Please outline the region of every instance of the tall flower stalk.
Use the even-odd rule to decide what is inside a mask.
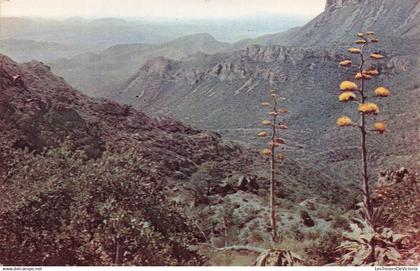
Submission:
[[[384,58],[379,52],[370,52],[371,45],[380,42],[375,36],[373,32],[367,32],[365,33],[358,33],[356,43],[358,47],[348,49],[348,52],[355,55],[358,59],[359,63],[355,65],[349,58],[340,62],[340,66],[355,68],[356,72],[354,80],[360,82],[344,81],[339,85],[342,92],[339,96],[339,100],[342,102],[356,101],[358,105],[359,118],[359,124],[353,124],[351,118],[344,116],[340,117],[337,121],[337,126],[346,126],[357,127],[360,132],[361,169],[363,206],[365,218],[370,224],[374,225],[373,217],[374,211],[371,203],[369,183],[368,166],[367,147],[366,138],[369,130],[367,124],[370,116],[380,114],[379,106],[375,103],[367,102],[374,97],[386,97],[390,95],[388,89],[381,87],[376,88],[373,95],[370,95],[366,86],[368,81],[379,74],[376,64],[368,63],[368,57],[373,61],[379,60]],[[375,122],[372,130],[382,134],[386,129],[385,123],[381,122]],[[370,64],[369,68],[366,67]]]
[[[278,152],[278,148],[282,146],[285,142],[282,138],[278,137],[279,131],[280,129],[287,130],[287,126],[282,123],[278,123],[278,119],[280,118],[280,114],[288,112],[286,111],[288,110],[279,108],[279,104],[284,98],[279,97],[276,90],[271,90],[270,92],[271,102],[261,102],[262,107],[270,108],[271,111],[268,112],[269,118],[262,121],[262,124],[270,128],[270,133],[263,131],[257,134],[259,138],[268,138],[271,140],[268,142],[269,148],[264,148],[261,152],[261,154],[269,159],[270,163],[270,225],[272,237],[272,241],[274,242],[278,241],[276,206],[276,193],[277,189],[276,168],[276,162],[285,158],[284,154]]]

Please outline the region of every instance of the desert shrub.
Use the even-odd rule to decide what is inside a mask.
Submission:
[[[279,206],[280,206],[285,209],[290,210],[294,208],[295,206],[294,202],[290,201],[292,200],[284,199],[280,199],[279,202]]]
[[[305,234],[305,240],[315,240],[319,238],[320,238],[321,234],[321,231],[318,229],[310,231]]]
[[[322,219],[326,221],[331,221],[333,216],[335,216],[335,210],[329,209],[331,208],[319,207],[314,212],[314,216],[318,218]]]
[[[300,229],[298,225],[297,227],[293,227],[291,231],[291,233],[293,237],[296,241],[300,242],[304,241],[305,237],[305,236],[301,230]]]
[[[38,155],[19,152],[27,159],[23,160],[17,159],[5,180],[1,180],[0,193],[2,194],[0,208],[0,242],[9,249],[0,251],[0,262],[4,265],[110,265],[114,264],[133,265],[198,265],[203,263],[202,257],[188,247],[200,238],[198,231],[176,205],[167,200],[162,193],[162,187],[145,173],[135,152],[130,149],[112,153],[106,152],[98,160],[88,160],[82,152],[71,152],[64,147],[48,151]]]
[[[314,265],[323,265],[334,262],[338,254],[336,250],[342,240],[342,236],[339,232],[335,231],[328,231],[319,236],[318,238],[305,248],[305,252],[313,262]]]
[[[339,229],[350,230],[350,224],[348,220],[344,217],[340,215],[335,215],[333,219],[332,224],[331,226],[335,229]]]

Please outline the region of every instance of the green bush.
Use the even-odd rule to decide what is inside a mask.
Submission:
[[[65,146],[36,155],[21,151],[13,151],[9,153],[12,161],[5,165],[9,170],[2,173],[0,192],[2,194],[0,208],[0,242],[5,249],[0,250],[0,264],[7,265],[144,265],[201,265],[204,259],[188,247],[202,237],[197,229],[179,209],[175,204],[166,199],[162,192],[164,188],[155,180],[159,177],[158,172],[155,177],[145,173],[135,152],[131,150],[110,153],[106,152],[97,160],[88,160],[83,152],[71,152]]]

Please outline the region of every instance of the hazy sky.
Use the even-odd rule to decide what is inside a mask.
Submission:
[[[70,17],[74,16],[91,17],[157,17],[173,19],[193,19],[202,18],[206,19],[229,18],[263,14],[287,14],[314,15],[320,13],[323,9],[325,4],[325,0],[66,0],[0,0],[2,2],[0,11],[2,16],[25,16],[48,17]]]

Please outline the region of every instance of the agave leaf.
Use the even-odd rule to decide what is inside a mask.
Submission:
[[[357,245],[359,244],[353,241],[345,241],[341,243],[338,247],[338,249],[357,249],[359,245]]]
[[[351,224],[350,226],[352,230],[351,232],[346,232],[344,235],[344,237],[350,240],[354,240],[361,243],[365,243],[364,242],[360,237],[362,232],[361,231],[359,227],[355,224]]]
[[[393,234],[392,230],[388,228],[384,228],[382,232],[382,236],[383,236],[387,239],[391,239]]]
[[[393,260],[397,260],[401,258],[401,256],[399,252],[394,248],[393,247],[389,247],[386,252],[386,257],[387,255],[388,259]]]
[[[386,249],[378,247],[375,250],[375,252],[376,256],[375,254],[376,261],[378,265],[384,265],[386,262]]]
[[[351,252],[349,253],[348,253],[341,257],[341,259],[339,261],[342,263],[346,263],[344,264],[351,263],[354,255],[355,254]]]
[[[267,261],[267,259],[269,255],[269,251],[266,251],[262,253],[258,256],[256,260],[256,264],[254,265],[259,266],[265,266]]]
[[[363,240],[365,240],[369,243],[370,243],[375,235],[376,234],[371,232],[368,232],[364,233],[364,234],[360,236]]]
[[[394,234],[392,237],[392,241],[396,243],[402,240],[407,237],[407,235],[399,234]]]
[[[293,258],[295,258],[300,261],[303,261],[303,258],[299,255],[291,251],[290,250],[290,254],[291,254]]]
[[[283,253],[285,254],[284,257],[287,264],[287,265],[292,264],[293,264],[293,261],[289,252],[285,252],[287,253]]]
[[[363,202],[358,202],[356,205],[357,207],[362,208],[363,208]]]
[[[379,218],[380,218],[383,213],[384,209],[384,206],[383,205],[379,207],[374,209],[373,214],[374,217]]]
[[[360,250],[356,252],[355,257],[354,255],[353,265],[357,265],[358,266],[363,264],[366,263],[367,259],[368,259],[372,252],[372,248],[370,247],[361,247],[361,249]]]
[[[355,217],[351,219],[353,220],[351,221],[355,222],[351,224],[354,224],[359,228],[358,224],[363,225],[365,224],[365,222],[363,218],[361,217],[362,218],[357,217]]]

